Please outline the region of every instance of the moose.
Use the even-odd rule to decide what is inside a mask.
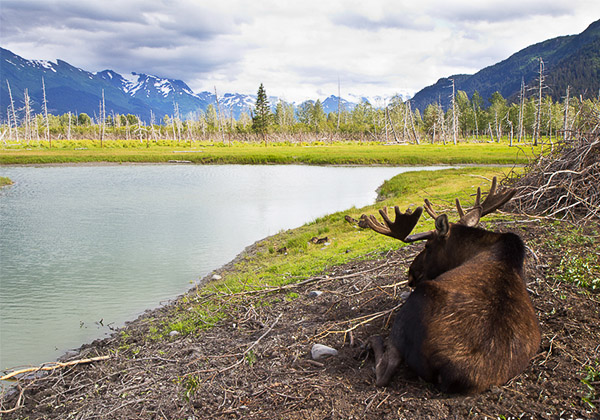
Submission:
[[[480,393],[494,385],[501,385],[522,372],[536,353],[540,344],[540,332],[537,318],[526,288],[523,271],[525,247],[519,236],[512,233],[497,233],[476,227],[481,217],[498,209],[513,197],[515,189],[497,192],[497,181],[495,177],[485,200],[481,204],[481,189],[478,188],[475,205],[465,212],[456,198],[456,205],[460,220],[451,224],[446,214],[437,215],[431,203],[426,198],[424,206],[428,214],[435,219],[435,230],[409,235],[417,223],[423,211],[422,207],[403,213],[395,206],[395,221],[391,221],[385,208],[379,211],[383,219],[383,224],[373,216],[362,215],[359,225],[407,243],[426,240],[424,250],[417,255],[409,268],[408,285],[414,289],[397,313],[386,343],[380,336],[370,337],[369,342],[375,357],[376,386],[387,386],[402,360],[421,378],[436,385],[442,391],[448,393]]]

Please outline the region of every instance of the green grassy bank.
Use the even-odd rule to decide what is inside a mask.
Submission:
[[[316,165],[331,164],[346,164],[367,165],[371,164],[396,165],[467,164],[497,164],[506,165],[527,163],[533,152],[529,145],[523,145],[510,147],[504,143],[460,143],[456,145],[384,145],[377,143],[343,143],[306,145],[286,143],[268,145],[235,143],[231,145],[215,144],[161,142],[148,144],[137,141],[106,141],[103,148],[98,141],[55,142],[51,149],[46,142],[32,143],[25,145],[7,145],[0,150],[0,164],[43,164],[101,162],[138,162],[161,163],[182,161],[200,164],[312,164]]]
[[[373,205],[358,209],[353,208],[317,219],[299,228],[280,232],[255,244],[253,252],[237,261],[232,269],[225,272],[222,278],[202,287],[196,295],[188,294],[182,303],[184,308],[175,318],[157,319],[152,329],[154,339],[164,338],[173,330],[186,334],[210,327],[224,316],[226,311],[219,299],[213,300],[207,296],[228,295],[249,292],[259,289],[283,286],[301,281],[322,272],[328,268],[353,260],[367,258],[404,246],[402,242],[356,226],[347,222],[343,216],[348,215],[358,219],[362,213],[375,214],[381,207],[399,205],[403,211],[409,206],[413,208],[422,204],[424,198],[429,198],[438,210],[447,209],[449,214],[455,213],[454,198],[458,197],[465,206],[472,204],[474,198],[470,196],[480,185],[484,191],[488,189],[493,176],[503,177],[510,169],[504,168],[483,168],[474,167],[463,169],[451,169],[433,172],[423,171],[403,173],[385,182],[380,191],[383,200]],[[427,216],[423,216],[414,231],[433,229],[433,221]],[[310,241],[312,237],[327,238],[327,244],[315,244]],[[186,306],[196,300],[202,301],[202,305]],[[288,298],[295,298],[293,292]]]

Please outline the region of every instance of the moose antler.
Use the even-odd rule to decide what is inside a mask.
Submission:
[[[404,242],[411,242],[422,239],[422,234],[412,235],[408,236],[417,223],[423,211],[423,207],[417,207],[413,213],[409,208],[405,213],[401,212],[398,206],[395,206],[395,212],[396,216],[394,222],[392,222],[387,213],[387,207],[385,207],[379,211],[384,221],[384,223],[379,222],[373,215],[367,215],[363,214],[361,217],[361,222],[378,233],[398,239]]]
[[[385,223],[380,222],[372,215],[367,215],[363,214],[358,222],[359,227],[370,228],[379,233],[407,242],[412,242],[422,240],[430,239],[436,234],[435,230],[409,235],[417,223],[423,211],[423,207],[417,207],[412,214],[409,208],[404,214],[400,210],[398,206],[395,206],[396,219],[393,223],[387,215],[387,206],[379,211]],[[478,188],[475,204],[469,210],[465,212],[462,207],[458,198],[456,200],[456,206],[460,218],[457,224],[473,227],[477,225],[481,217],[494,211],[501,207],[513,197],[516,191],[515,189],[509,189],[500,193],[496,192],[497,186],[497,178],[494,176],[491,187],[483,203],[481,203],[481,188]],[[438,215],[434,210],[430,201],[425,199],[424,209],[432,218],[437,219]]]
[[[500,193],[496,193],[497,183],[497,178],[494,177],[489,191],[483,203],[480,202],[481,198],[481,188],[478,187],[476,200],[474,206],[465,213],[458,198],[456,200],[456,205],[460,218],[457,223],[468,226],[476,226],[482,217],[497,210],[509,201],[517,191],[514,189],[508,189]]]

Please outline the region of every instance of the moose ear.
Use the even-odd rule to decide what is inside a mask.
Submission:
[[[441,214],[443,215],[438,216],[435,221],[435,226],[437,234],[441,237],[445,237],[448,235],[449,229],[449,225],[448,218],[446,214]]]

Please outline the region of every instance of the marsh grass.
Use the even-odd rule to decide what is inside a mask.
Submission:
[[[524,145],[520,147],[510,147],[504,143],[461,143],[457,146],[449,145],[383,145],[379,143],[355,143],[357,142],[306,145],[294,143],[270,144],[268,148],[257,144],[239,143],[235,142],[230,145],[219,143],[176,143],[167,141],[150,143],[135,141],[116,141],[105,142],[105,146],[101,147],[98,141],[53,142],[53,147],[49,148],[45,142],[32,142],[28,145],[8,145],[0,150],[0,164],[37,164],[60,163],[105,162],[139,162],[162,163],[173,161],[186,161],[199,164],[293,164],[338,165],[350,164],[363,165],[377,164],[386,165],[481,164],[526,164],[534,154],[534,150]]]

